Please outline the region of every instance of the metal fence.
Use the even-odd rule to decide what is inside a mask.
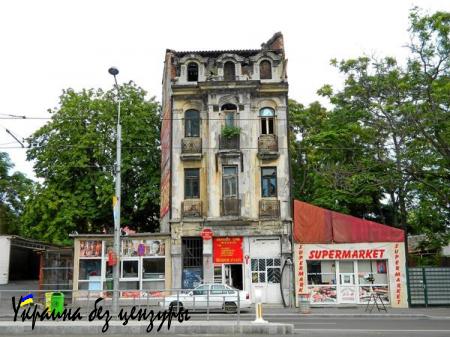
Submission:
[[[424,267],[417,267],[413,268],[409,268],[408,272],[409,284],[409,302],[411,306],[425,306],[450,305],[450,268]]]
[[[251,310],[252,305],[249,298],[241,298],[244,296],[237,290],[225,290],[221,293],[213,289],[200,290],[196,289],[172,289],[150,290],[120,290],[119,310],[129,311],[136,306],[135,310],[144,309],[149,313],[151,309],[155,312],[167,310],[172,306],[172,310],[177,312],[181,309],[186,309],[191,313],[202,313],[207,315],[201,317],[210,320],[210,314],[217,313],[231,313],[237,315],[237,322],[240,322],[241,316],[241,311]],[[102,306],[103,310],[109,310],[112,315],[112,290],[65,290],[57,289],[53,292],[64,293],[64,308],[68,310],[71,309],[73,313],[76,309],[80,308],[80,313],[87,316],[96,307]],[[21,296],[26,296],[33,293],[33,305],[38,307],[39,310],[43,310],[50,305],[49,299],[52,292],[48,290],[0,290],[0,318],[4,320],[11,320],[14,316],[14,312],[12,304],[12,298],[15,297],[16,307]],[[95,304],[100,297],[102,300]]]

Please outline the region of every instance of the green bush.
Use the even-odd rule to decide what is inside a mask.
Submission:
[[[231,138],[240,134],[240,128],[235,126],[224,126],[221,131],[221,135],[226,138]]]

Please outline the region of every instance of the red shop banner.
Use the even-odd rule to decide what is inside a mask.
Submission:
[[[241,237],[218,237],[213,239],[213,263],[243,263],[243,252],[242,248],[243,238]]]

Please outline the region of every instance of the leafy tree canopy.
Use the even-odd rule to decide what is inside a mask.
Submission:
[[[380,221],[407,229],[409,233],[426,233],[435,247],[438,238],[441,245],[447,242],[450,224],[450,13],[438,12],[431,15],[421,13],[416,7],[410,13],[410,27],[411,41],[409,45],[410,54],[406,61],[399,62],[391,57],[378,58],[367,57],[331,62],[345,78],[343,88],[335,92],[330,85],[323,86],[317,93],[328,98],[334,107],[328,111],[317,102],[307,107],[293,101],[289,102],[293,134],[291,141],[295,197],[335,210]]]
[[[0,234],[18,234],[20,231],[20,223],[19,218],[22,214],[24,209],[24,205],[33,188],[33,182],[20,172],[9,173],[14,166],[11,162],[7,153],[0,152]]]
[[[33,134],[28,140],[31,146],[27,153],[28,160],[33,160],[35,173],[42,181],[28,203],[23,217],[24,233],[29,236],[57,243],[67,242],[72,231],[83,233],[109,231],[113,229],[112,198],[114,191],[114,183],[116,148],[117,98],[116,91],[90,90],[75,91],[68,88],[60,97],[59,107],[48,111],[52,114],[51,121]],[[154,98],[146,100],[146,91],[132,83],[120,86],[122,137],[122,171],[121,224],[142,231],[155,231],[158,227],[160,163],[159,139],[160,129],[159,107]]]

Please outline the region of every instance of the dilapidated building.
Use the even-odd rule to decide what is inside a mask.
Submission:
[[[288,149],[288,88],[283,39],[282,33],[277,33],[259,49],[242,50],[194,51],[166,50],[163,80],[163,120],[161,138],[162,153],[161,204],[161,231],[171,233],[172,280],[174,288],[191,288],[202,282],[223,282],[248,291],[253,296],[256,289],[261,288],[265,302],[281,303],[280,281],[288,293],[291,275],[281,272],[292,253],[289,156]]]

